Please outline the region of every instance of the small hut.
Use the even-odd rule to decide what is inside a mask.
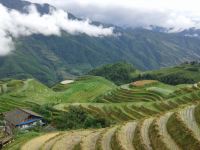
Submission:
[[[44,125],[43,121],[43,117],[36,113],[32,111],[25,109],[18,108],[11,111],[7,112],[2,115],[4,115],[5,125],[5,132],[9,134],[9,135],[12,134],[13,129],[17,128],[20,129],[25,129],[33,127],[39,124],[40,126]]]

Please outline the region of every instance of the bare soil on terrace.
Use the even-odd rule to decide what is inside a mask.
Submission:
[[[139,87],[149,84],[159,82],[156,80],[139,80],[141,81],[136,81],[130,84],[130,85],[134,86]]]

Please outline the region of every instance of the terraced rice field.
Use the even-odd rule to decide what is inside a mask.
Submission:
[[[69,131],[65,131],[45,134],[33,139],[28,142],[24,141],[23,145],[19,144],[22,150],[86,150],[191,150],[200,150],[200,129],[196,120],[195,109],[200,100],[200,95],[199,84],[195,85],[187,89],[181,89],[179,94],[173,93],[171,95],[165,96],[159,93],[141,89],[119,88],[104,95],[99,97],[90,103],[83,103],[73,104],[82,108],[92,115],[109,119],[114,122],[110,127],[99,129],[93,129]],[[71,104],[64,104],[54,108],[66,111]],[[185,90],[189,91],[184,94],[180,94]],[[24,105],[20,103],[18,105]]]
[[[97,148],[103,150],[112,150],[111,146],[111,142],[112,138],[113,137],[115,132],[116,132],[117,128],[117,126],[110,128],[104,131],[99,139],[98,138]]]
[[[22,146],[21,150],[27,150],[31,149],[32,150],[37,150],[41,148],[39,147],[42,147],[45,142],[54,137],[58,135],[60,133],[56,132],[58,133],[51,133],[44,135],[40,137],[38,137],[30,141],[24,145]]]
[[[137,81],[130,84],[133,86],[139,87],[142,86],[149,84],[155,83],[159,81],[153,80],[140,80],[142,81]]]
[[[101,135],[102,130],[99,130],[92,132],[90,135],[83,137],[82,142],[81,140],[80,146],[82,150],[95,150],[96,149],[96,145],[97,141]]]
[[[47,150],[51,150],[52,146],[53,148],[54,143],[55,143],[61,139],[61,137],[62,139],[65,134],[64,133],[60,133],[55,136],[51,138],[45,142],[43,144],[41,147],[41,149]]]
[[[23,102],[15,100],[8,98],[0,98],[0,112],[5,112],[13,109],[19,107],[23,108],[30,107],[33,105],[34,105],[34,104],[27,102]]]
[[[62,150],[67,149],[72,150],[81,142],[82,138],[89,135],[89,133],[90,135],[92,131],[78,131],[80,132],[75,131],[74,132],[70,132],[64,135],[61,139],[56,141],[53,145],[51,149],[54,150],[60,150],[64,149]]]
[[[138,122],[129,122],[127,123],[123,126],[119,130],[116,135],[117,141],[118,141],[121,148],[121,149],[126,150],[134,150],[134,147],[132,143],[133,139],[133,137],[137,123]],[[124,140],[121,140],[122,139]]]
[[[130,102],[139,102],[143,101],[147,102],[158,101],[162,101],[163,99],[162,95],[161,95],[158,93],[150,91],[139,89],[136,90],[130,89],[129,90],[127,89],[120,88],[116,90],[109,93],[108,94],[98,98],[97,101],[98,102],[109,102],[113,103]]]
[[[153,118],[148,118],[150,119],[145,119],[142,124],[141,131],[141,136],[143,143],[148,150],[152,150],[151,143],[149,137],[149,131],[148,133],[149,129],[149,128],[152,122],[153,122]]]
[[[174,112],[167,112],[161,115],[149,118],[135,122],[129,122],[114,126],[109,128],[99,129],[85,130],[69,131],[57,133],[52,133],[43,135],[39,137],[33,139],[23,145],[21,149],[25,150],[30,148],[34,150],[51,150],[63,150],[61,149],[74,150],[75,147],[78,150],[113,150],[117,149],[124,150],[142,150],[135,145],[143,143],[143,149],[148,150],[154,149],[163,150],[177,150],[186,149],[179,143],[184,141],[184,139],[177,141],[175,133],[170,132],[168,129],[169,123],[174,116],[178,114],[181,120],[178,124],[174,124],[172,128],[175,127],[178,134],[182,135],[187,134],[188,137],[192,137],[195,139],[195,143],[190,142],[190,147],[193,149],[199,149],[198,142],[200,147],[199,131],[199,127],[195,123],[194,108],[195,110],[196,105],[192,105],[188,106],[181,109],[178,109]],[[153,133],[150,132],[152,127],[156,127],[155,134],[162,144],[162,148],[155,147],[155,142],[152,135]],[[190,132],[184,131],[181,127],[182,125],[190,129]],[[135,138],[139,138],[141,141],[136,144],[134,142]],[[139,134],[135,131],[139,129],[140,130]]]
[[[196,138],[200,140],[200,129],[197,124],[196,121],[194,114],[195,109],[195,105],[191,105],[193,106],[188,107],[185,109],[179,112],[179,113],[181,117],[181,118],[190,130],[192,130]]]
[[[176,150],[180,150],[179,146],[178,146],[169,134],[167,130],[167,129],[166,125],[169,118],[172,114],[172,112],[168,112],[170,113],[165,113],[167,114],[160,116],[162,117],[159,117],[155,120],[158,127],[158,132],[159,130],[158,134],[161,138],[161,139],[168,149]]]
[[[200,99],[200,91],[195,91],[186,95],[182,95],[178,97],[173,97],[168,99],[156,101],[146,102],[135,102],[107,103],[87,103],[89,104],[84,103],[80,103],[74,106],[80,107],[84,109],[89,113],[95,116],[102,117],[106,118],[114,122],[119,122],[135,120],[142,119],[147,117],[154,116],[161,113],[176,109],[182,105],[186,105],[186,104],[198,102]],[[54,107],[57,109],[67,111],[68,107],[70,104],[65,105],[61,104],[58,108]]]

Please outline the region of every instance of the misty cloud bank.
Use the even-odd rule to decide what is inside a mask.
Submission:
[[[88,18],[106,23],[111,23],[115,25],[123,26],[128,27],[143,27],[147,28],[150,26],[158,26],[170,29],[173,28],[172,32],[176,32],[194,27],[200,29],[200,10],[199,8],[200,4],[200,0],[189,0],[191,1],[185,0],[122,0],[124,1],[109,0],[103,1],[105,0],[28,0],[32,2],[44,3],[48,3],[56,7],[61,8],[70,12],[74,14],[79,17]]]
[[[97,6],[93,5],[83,6],[79,9],[75,9],[80,7],[78,4],[73,3],[70,8],[66,8],[67,11],[74,13],[74,14],[83,18],[88,17],[93,20],[95,20],[107,23],[112,23],[112,24],[124,27],[134,27],[132,28],[142,27],[147,28],[151,26],[157,26],[166,28],[170,29],[172,28],[174,29],[170,32],[177,32],[194,27],[199,28],[200,28],[200,13],[196,14],[191,12],[179,11],[167,9],[139,8],[135,7],[129,8],[125,8],[118,6],[114,6],[111,8],[101,8]]]
[[[96,26],[91,24],[89,20],[72,20],[68,18],[68,14],[65,11],[61,10],[52,10],[50,14],[42,15],[41,16],[33,4],[29,9],[28,14],[24,14],[19,12],[15,10],[8,10],[7,8],[0,4],[0,56],[2,56],[6,55],[11,52],[14,48],[14,43],[13,38],[18,38],[22,36],[29,36],[33,34],[41,34],[47,36],[54,35],[59,36],[61,35],[61,31],[66,31],[67,33],[74,34],[79,34],[83,33],[88,35],[91,36],[97,37],[106,36],[111,36],[113,33],[113,29],[112,27],[108,28],[104,28],[103,26]]]

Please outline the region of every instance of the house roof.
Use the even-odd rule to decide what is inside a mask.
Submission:
[[[4,113],[5,120],[9,121],[10,123],[16,126],[17,125],[18,125],[26,120],[29,116],[33,116],[41,118],[43,117],[38,114],[29,110],[25,109],[18,108],[16,109],[15,109],[11,111]]]
[[[19,109],[33,116],[39,117],[43,117],[40,115],[39,114],[27,109],[23,109],[21,108]]]
[[[24,125],[35,122],[41,119],[32,119],[27,121],[26,121],[19,124],[16,126]]]

